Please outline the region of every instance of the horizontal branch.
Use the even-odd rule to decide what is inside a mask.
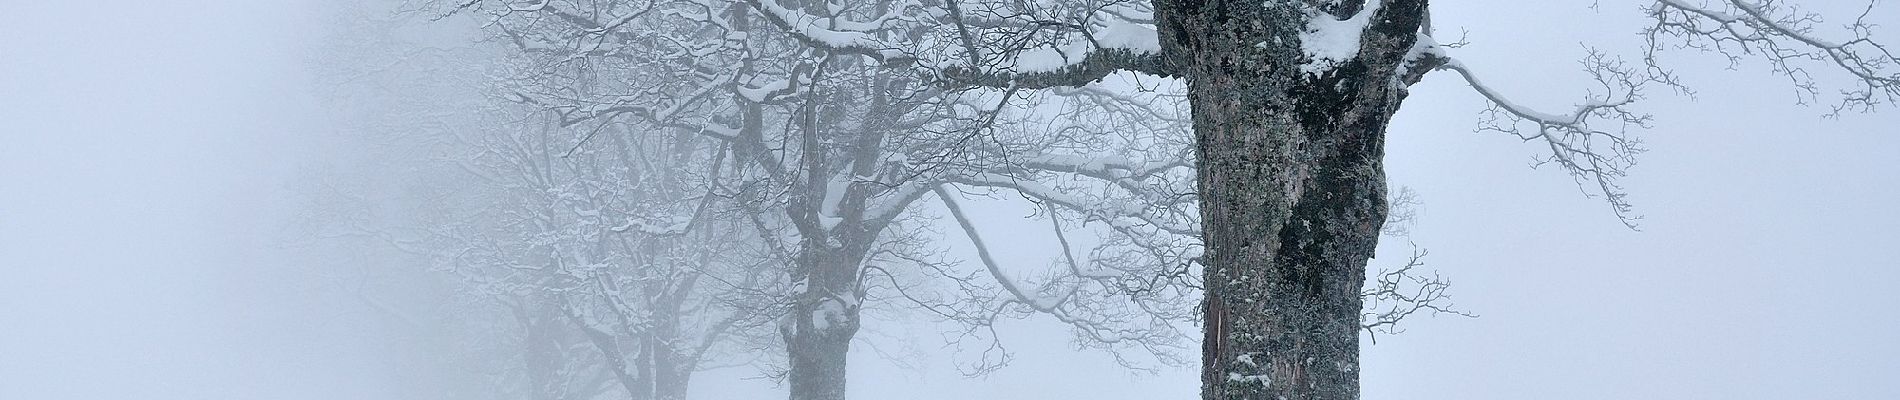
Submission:
[[[1174,77],[1178,74],[1160,54],[1115,48],[1099,48],[1091,51],[1078,62],[1047,71],[1022,72],[1000,71],[980,71],[971,67],[946,67],[942,72],[945,83],[952,86],[1039,89],[1045,88],[1082,86],[1099,81],[1114,73],[1122,71],[1134,71],[1164,77]]]

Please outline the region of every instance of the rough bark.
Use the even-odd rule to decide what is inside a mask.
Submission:
[[[1199,154],[1199,191],[1204,222],[1206,279],[1203,399],[1358,399],[1359,292],[1386,213],[1382,162],[1385,126],[1405,95],[1403,81],[1394,75],[1414,41],[1425,1],[1390,1],[1372,19],[1358,57],[1315,74],[1300,70],[1305,58],[1299,43],[1310,9],[1348,17],[1364,6],[1360,0],[1327,5],[1323,2],[1163,0],[1156,7],[1164,50],[1188,83]]]

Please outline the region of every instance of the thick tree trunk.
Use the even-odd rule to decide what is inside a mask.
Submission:
[[[802,238],[793,278],[802,280],[783,328],[790,362],[790,400],[843,400],[846,396],[846,364],[851,341],[860,327],[859,310],[862,293],[859,284],[860,267],[887,222],[865,220],[871,191],[867,185],[849,184],[833,188],[830,182],[837,173],[855,177],[876,175],[883,146],[883,132],[903,113],[892,110],[889,75],[877,74],[862,88],[845,85],[814,90],[815,95],[801,111],[801,168],[806,179],[798,206],[787,210]],[[858,131],[832,130],[834,124],[819,116],[856,111],[846,105],[867,99]],[[826,142],[852,144],[847,152],[829,152]],[[835,198],[836,204],[826,204],[827,198]]]
[[[682,365],[678,352],[674,346],[678,341],[670,339],[658,340],[651,355],[655,373],[653,388],[654,392],[653,398],[660,400],[681,400],[685,399],[692,370]]]
[[[1292,113],[1260,113],[1252,122],[1217,121],[1221,110],[1196,114],[1197,126],[1222,125],[1206,130],[1199,142],[1204,172],[1200,180],[1204,216],[1206,223],[1207,256],[1204,355],[1204,399],[1356,399],[1358,386],[1358,334],[1361,303],[1358,293],[1385,213],[1383,173],[1379,170],[1382,141],[1377,130],[1342,132],[1335,138],[1301,137],[1304,130]],[[1235,96],[1242,88],[1214,87],[1195,91],[1198,96]],[[1232,101],[1228,106],[1258,105]]]
[[[859,310],[856,304],[856,275],[860,256],[853,256],[853,252],[810,242],[826,240],[812,237],[799,257],[798,268],[804,272],[806,288],[794,300],[793,307],[781,329],[786,343],[790,364],[788,380],[790,400],[841,400],[846,398],[846,363],[851,341],[859,327]]]
[[[1312,6],[1334,15],[1351,16],[1359,5],[1286,2],[1219,2],[1196,0],[1164,0],[1157,6],[1163,42],[1172,59],[1185,60],[1199,154],[1199,191],[1204,222],[1206,250],[1203,399],[1358,399],[1360,290],[1387,210],[1382,165],[1385,126],[1403,98],[1405,89],[1395,72],[1413,43],[1423,1],[1396,1],[1378,13],[1357,58],[1315,70],[1300,68],[1307,61],[1299,42]]]

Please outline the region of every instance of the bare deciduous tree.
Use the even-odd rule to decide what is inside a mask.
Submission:
[[[506,83],[513,100],[558,114],[562,126],[581,131],[576,150],[616,132],[610,128],[627,120],[644,127],[691,132],[721,143],[713,158],[728,159],[729,174],[708,183],[709,196],[733,199],[735,210],[746,213],[772,255],[787,262],[781,284],[772,285],[787,303],[780,329],[788,356],[786,378],[794,399],[840,399],[844,392],[844,361],[872,288],[907,291],[891,271],[904,265],[942,273],[949,264],[918,256],[931,250],[916,240],[918,224],[901,223],[930,195],[951,187],[1004,189],[1043,203],[1077,221],[1100,221],[1114,231],[1124,247],[1146,249],[1118,255],[1120,261],[1141,261],[1136,265],[1116,265],[1114,276],[1075,262],[1060,284],[1069,295],[1045,299],[988,263],[986,291],[966,291],[958,304],[977,305],[989,299],[1055,317],[1076,327],[1083,340],[1113,349],[1142,349],[1159,355],[1184,337],[1170,322],[1192,315],[1180,291],[1125,291],[1127,283],[1145,281],[1126,272],[1184,268],[1197,248],[1190,196],[1184,197],[1187,159],[1181,116],[1127,134],[1131,140],[1102,140],[1098,128],[1053,128],[1062,132],[1025,134],[1014,119],[1031,113],[1009,111],[1044,103],[1011,90],[946,91],[925,75],[805,45],[802,33],[785,31],[738,2],[655,1],[550,2],[479,2],[444,6],[482,16],[525,55],[529,69]],[[1174,104],[1098,90],[1080,89],[1048,95],[1101,109],[1134,110]],[[783,5],[815,13],[860,15],[886,8],[877,2]],[[942,313],[980,330],[1005,311],[973,314]],[[1150,157],[1134,158],[1116,153],[1144,145],[1157,150]],[[1086,179],[1096,184],[1050,185],[1053,179]],[[1148,305],[1106,310],[1105,304],[1128,301]],[[966,275],[944,274],[963,284],[971,283]],[[934,303],[906,294],[926,309]],[[1147,115],[1103,120],[1136,121]],[[978,371],[1001,364],[981,362]]]
[[[1359,333],[1441,304],[1443,282],[1411,273],[1419,260],[1378,275],[1368,288],[1366,265],[1391,214],[1382,161],[1386,126],[1414,85],[1432,71],[1453,71],[1493,105],[1484,128],[1546,147],[1545,163],[1559,167],[1631,225],[1637,220],[1618,182],[1642,148],[1632,133],[1652,120],[1634,106],[1653,88],[1686,89],[1659,57],[1677,45],[1717,52],[1737,61],[1764,60],[1815,102],[1822,96],[1811,71],[1841,72],[1856,85],[1843,91],[1834,110],[1867,110],[1900,97],[1900,60],[1874,39],[1864,14],[1835,39],[1815,31],[1820,18],[1780,1],[1643,1],[1653,24],[1639,64],[1599,52],[1584,59],[1585,69],[1601,87],[1570,111],[1549,112],[1518,105],[1433,37],[1427,0],[1312,0],[1245,2],[1090,0],[1047,2],[932,0],[842,2],[674,0],[622,1],[493,0],[438,4],[440,11],[476,14],[531,61],[507,93],[513,100],[556,114],[560,126],[582,131],[575,150],[627,119],[645,128],[687,131],[720,142],[713,159],[731,159],[731,174],[708,182],[714,194],[734,199],[773,256],[789,261],[776,292],[786,303],[781,325],[793,400],[843,398],[845,355],[857,330],[872,271],[889,270],[885,256],[928,267],[946,265],[916,257],[916,235],[901,230],[907,209],[934,194],[981,251],[984,247],[972,220],[957,209],[958,189],[997,189],[1046,205],[1055,233],[1063,222],[1102,222],[1121,254],[1098,259],[1152,266],[1143,277],[1188,275],[1201,265],[1202,381],[1204,398],[1350,399],[1358,397]],[[1125,129],[1019,131],[1007,107],[1048,93],[1128,114],[1155,113],[1153,100],[1127,101],[1126,91],[1091,91],[1097,82],[1126,73],[1184,81],[1193,141],[1173,159],[1134,159],[1059,152],[1075,138]],[[972,274],[941,273],[970,296],[951,300],[908,297],[924,308],[980,328],[999,315],[1027,312],[1055,316],[1102,344],[1130,337],[1098,323],[1124,324],[1123,310],[1096,314],[1073,294],[1120,295],[1138,305],[1158,300],[1125,296],[1143,289],[1067,257],[1068,273],[1036,287],[1011,278],[996,260],[979,255],[990,284],[976,285]],[[1193,191],[1173,180],[1193,170]],[[1117,141],[1120,150],[1150,142]],[[1144,309],[1165,320],[1170,309]]]
[[[1568,113],[1547,113],[1518,105],[1487,84],[1431,37],[1427,0],[1211,2],[1194,0],[1025,3],[953,0],[900,3],[874,18],[811,13],[784,7],[768,0],[751,0],[755,10],[814,48],[873,59],[892,67],[925,69],[950,86],[985,86],[1015,90],[1087,85],[1120,70],[1186,80],[1196,136],[1198,189],[1206,245],[1203,398],[1353,399],[1358,395],[1358,346],[1365,268],[1387,214],[1383,160],[1384,129],[1414,83],[1433,70],[1454,70],[1495,106],[1498,123],[1486,127],[1549,146],[1548,160],[1606,198],[1620,217],[1634,221],[1617,181],[1640,148],[1625,129],[1644,126],[1650,118],[1630,108],[1650,85],[1680,86],[1654,56],[1663,47],[1684,44],[1738,56],[1759,56],[1813,94],[1808,67],[1844,72],[1861,86],[1844,91],[1840,108],[1868,108],[1899,96],[1897,57],[1871,38],[1871,27],[1862,21],[1849,25],[1847,40],[1822,40],[1811,29],[1820,18],[1776,1],[1730,0],[1698,3],[1664,0],[1650,3],[1649,55],[1639,67],[1592,55],[1585,67],[1605,88]]]

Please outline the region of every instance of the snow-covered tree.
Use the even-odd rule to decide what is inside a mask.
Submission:
[[[559,115],[559,125],[576,131],[577,149],[614,135],[650,135],[663,130],[689,132],[720,144],[710,157],[725,162],[727,174],[709,183],[709,196],[731,199],[777,260],[786,261],[778,282],[761,289],[781,295],[786,305],[779,330],[787,352],[785,378],[794,399],[842,398],[846,357],[866,306],[917,306],[966,325],[978,340],[996,340],[984,333],[997,318],[1043,314],[1072,325],[1084,343],[1114,351],[1154,355],[1168,361],[1186,338],[1175,323],[1192,317],[1191,293],[1143,278],[1186,269],[1200,247],[1186,170],[1191,158],[1177,92],[1130,93],[1090,88],[1032,94],[990,90],[944,90],[932,76],[810,46],[738,1],[550,1],[450,3],[446,9],[480,16],[533,67],[502,82],[515,101]],[[1070,259],[1051,276],[1033,283],[1009,277],[993,258],[981,257],[982,269],[962,270],[926,238],[921,205],[940,199],[970,233],[975,231],[953,205],[958,198],[1003,192],[1046,205],[1059,235],[1061,220],[1097,224],[1111,237],[1093,258]],[[857,15],[881,9],[877,2],[787,5],[806,11]],[[1036,120],[1041,108],[1067,110],[1058,121]],[[984,358],[973,369],[992,369],[1002,358]],[[613,128],[628,123],[646,128],[638,132]],[[867,305],[866,299],[894,300]]]
[[[917,202],[934,195],[982,248],[952,189],[999,188],[1050,205],[1052,221],[1101,221],[1125,249],[1149,249],[1130,276],[1170,276],[1189,260],[1200,265],[1204,398],[1356,399],[1360,331],[1408,313],[1406,307],[1368,313],[1364,299],[1412,301],[1433,298],[1442,285],[1423,280],[1424,296],[1382,297],[1406,266],[1368,286],[1366,264],[1391,213],[1382,161],[1386,127],[1413,85],[1434,71],[1452,71],[1493,105],[1486,128],[1546,147],[1545,161],[1564,170],[1633,226],[1636,219],[1617,182],[1641,150],[1631,128],[1647,127],[1651,117],[1632,107],[1652,89],[1686,89],[1660,59],[1672,47],[1691,47],[1766,62],[1818,103],[1823,89],[1810,75],[1828,70],[1856,82],[1841,91],[1834,110],[1868,110],[1900,98],[1900,59],[1872,37],[1873,26],[1858,19],[1833,32],[1816,30],[1821,18],[1779,0],[1638,1],[1653,24],[1638,64],[1595,52],[1583,64],[1602,87],[1572,110],[1549,112],[1518,105],[1455,56],[1455,44],[1436,40],[1426,0],[1301,0],[1245,2],[1103,0],[1023,1],[906,0],[817,2],[768,0],[492,0],[435,4],[436,12],[474,14],[536,65],[512,79],[511,98],[558,115],[558,125],[582,131],[581,146],[622,120],[701,135],[722,143],[713,159],[731,159],[733,173],[712,187],[753,215],[752,227],[788,266],[783,278],[786,309],[780,331],[787,346],[792,399],[832,399],[844,396],[844,358],[867,298],[869,272],[888,268],[887,256],[925,266],[902,220]],[[1192,140],[1171,157],[1140,159],[1061,153],[1075,130],[1021,130],[1009,108],[1039,97],[1081,93],[1108,110],[1129,92],[1096,83],[1156,80],[1182,81],[1189,110],[1183,119],[1192,129]],[[1120,294],[1135,304],[1165,304],[1119,279],[1097,279],[1097,268],[1071,263],[1070,275],[1049,281],[1099,286],[1100,290],[1066,290],[1058,283],[1032,290],[980,255],[993,285],[996,304],[1058,317],[1087,335],[1104,314],[1077,313],[1071,294]],[[1168,109],[1160,95],[1125,103],[1133,115]],[[1116,143],[1118,152],[1168,140],[1140,139]],[[1088,184],[1050,185],[1054,175],[1094,179]],[[939,312],[981,325],[981,314]],[[1193,170],[1193,191],[1172,181]],[[1165,319],[1182,304],[1150,314]]]
[[[378,215],[336,207],[324,217],[323,235],[367,237],[431,260],[436,268],[460,279],[465,308],[446,318],[489,329],[460,344],[472,353],[491,356],[468,364],[491,378],[491,386],[472,390],[501,398],[548,399],[634,398],[681,399],[694,372],[753,361],[751,331],[771,331],[777,298],[755,283],[772,276],[757,265],[774,261],[756,239],[758,235],[725,198],[710,190],[725,164],[714,156],[718,143],[694,132],[623,122],[595,129],[654,130],[651,135],[609,134],[592,143],[561,126],[561,116],[497,93],[489,77],[525,67],[488,46],[438,37],[436,46],[416,42],[444,32],[390,32],[413,26],[404,15],[385,20],[366,18],[333,50],[353,60],[329,76],[336,81],[338,105],[368,123],[354,127],[384,155],[364,182],[389,181],[398,188],[365,188],[355,183],[329,186],[339,198],[357,197],[355,210],[389,208],[398,202],[405,210]],[[363,198],[377,190],[402,192],[388,200]]]
[[[1635,219],[1617,183],[1639,148],[1626,128],[1645,126],[1650,118],[1630,107],[1650,88],[1681,85],[1655,55],[1678,44],[1720,52],[1736,59],[1762,58],[1810,94],[1820,93],[1810,75],[1824,70],[1849,76],[1857,85],[1842,90],[1837,109],[1867,109],[1900,99],[1900,58],[1872,38],[1872,26],[1858,19],[1828,38],[1815,29],[1821,18],[1781,1],[1731,0],[1697,2],[1666,0],[1639,2],[1656,24],[1643,32],[1650,43],[1641,64],[1627,65],[1612,57],[1591,56],[1585,67],[1604,87],[1567,112],[1544,112],[1512,103],[1500,89],[1485,85],[1433,35],[1426,0],[1305,0],[1229,2],[1195,0],[1021,1],[925,0],[883,3],[876,13],[815,13],[770,0],[749,0],[752,10],[825,54],[852,54],[894,68],[923,70],[946,87],[990,87],[1008,91],[1085,86],[1124,70],[1185,80],[1191,102],[1205,255],[1203,398],[1354,399],[1358,393],[1358,344],[1366,266],[1389,210],[1382,162],[1386,127],[1414,84],[1432,71],[1454,71],[1495,106],[1496,123],[1486,127],[1549,147],[1547,159],[1605,198],[1626,222]]]

